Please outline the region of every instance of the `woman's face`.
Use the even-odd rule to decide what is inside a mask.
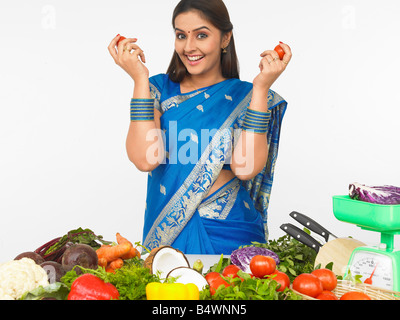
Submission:
[[[213,77],[221,75],[220,60],[221,48],[226,47],[229,42],[229,35],[222,36],[221,31],[214,26],[208,21],[201,17],[199,13],[195,11],[190,11],[178,15],[175,19],[175,31],[176,35],[175,42],[175,49],[181,60],[191,75],[196,76],[209,76]]]

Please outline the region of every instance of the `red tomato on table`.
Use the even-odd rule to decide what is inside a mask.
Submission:
[[[321,280],[324,290],[326,290],[331,291],[335,289],[337,285],[337,280],[336,276],[334,272],[328,269],[317,269],[311,272],[311,273]]]
[[[224,277],[230,277],[235,278],[240,277],[237,274],[240,269],[240,268],[235,265],[231,264],[231,265],[226,266],[223,271],[222,274]]]
[[[262,278],[273,273],[275,271],[276,267],[276,263],[274,259],[272,257],[260,255],[256,255],[251,259],[250,264],[250,269],[252,273],[255,277]]]
[[[229,285],[221,276],[221,274],[217,272],[209,272],[205,277],[205,278],[210,286],[210,289],[211,295],[214,295],[217,289],[222,285],[223,285],[226,287],[230,286]]]
[[[316,297],[316,299],[321,300],[339,300],[337,296],[332,292],[327,290],[324,290],[323,292]]]
[[[368,295],[362,292],[354,291],[349,291],[351,292],[347,292],[341,296],[340,300],[372,300]]]
[[[267,277],[269,277],[274,280],[280,284],[280,286],[276,291],[280,292],[284,290],[285,288],[290,286],[290,279],[287,274],[278,270],[275,270],[272,274]]]
[[[323,286],[321,281],[315,276],[311,274],[307,273],[302,273],[295,278],[292,284],[293,289],[296,291],[314,298],[321,294],[323,290]]]

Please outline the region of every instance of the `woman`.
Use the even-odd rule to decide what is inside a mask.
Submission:
[[[253,241],[265,242],[267,238],[267,211],[278,147],[281,122],[286,108],[286,102],[269,88],[285,69],[291,58],[290,48],[285,44],[280,44],[285,53],[282,61],[273,49],[262,52],[259,64],[260,72],[251,83],[239,80],[238,65],[229,14],[222,0],[181,0],[174,10],[172,22],[175,33],[175,51],[166,74],[159,74],[150,78],[144,54],[134,38],[120,39],[119,35],[112,40],[108,48],[116,63],[134,79],[134,91],[131,103],[131,121],[126,142],[128,156],[138,169],[149,173],[148,178],[145,220],[143,232],[143,244],[150,249],[162,245],[170,245],[186,253],[199,254],[228,254],[241,245],[249,244]]]

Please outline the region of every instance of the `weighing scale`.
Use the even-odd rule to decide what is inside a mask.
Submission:
[[[344,276],[345,278],[350,272],[351,276],[361,275],[361,282],[369,284],[381,288],[394,291],[400,291],[400,250],[394,249],[394,236],[400,233],[400,205],[385,205],[375,204],[353,199],[348,196],[333,196],[333,211],[336,218],[341,221],[355,224],[365,230],[380,232],[381,238],[379,246],[362,246],[357,248],[352,252]]]

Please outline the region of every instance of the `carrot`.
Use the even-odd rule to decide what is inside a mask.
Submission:
[[[101,256],[106,249],[111,247],[111,245],[101,245],[101,247],[96,250],[96,252],[99,258],[100,255]]]
[[[133,246],[131,242],[124,237],[119,233],[116,234],[117,243],[119,244],[126,243],[130,243],[132,246],[131,250],[128,253],[121,257],[124,260],[133,258],[137,256],[140,258],[140,254],[138,250],[134,247]]]
[[[132,244],[131,242],[122,236],[121,235],[120,233],[116,233],[116,237],[118,245],[119,244],[123,244],[121,243],[127,242]]]
[[[107,262],[110,262],[119,258],[126,254],[131,250],[132,246],[130,243],[126,242],[124,243],[118,244],[114,246],[106,247],[106,246],[99,248],[96,252],[98,256],[98,259],[103,258],[107,260]]]
[[[115,273],[116,269],[118,269],[122,267],[124,263],[122,259],[120,258],[116,258],[118,259],[114,260],[107,264],[107,267],[106,265],[105,270],[106,272]]]
[[[133,258],[137,256],[139,258],[140,258],[140,254],[138,250],[134,247],[132,247],[130,251],[126,254],[121,257],[123,260],[124,258],[124,260]]]
[[[105,269],[105,271],[111,273],[115,273],[115,269],[112,268],[108,265]]]
[[[108,266],[107,265],[107,260],[104,258],[98,258],[98,265],[104,267]]]
[[[119,258],[115,260],[111,262],[110,261],[109,267],[113,268],[114,270],[117,269],[121,268],[122,267],[124,263],[122,259],[120,258]]]

